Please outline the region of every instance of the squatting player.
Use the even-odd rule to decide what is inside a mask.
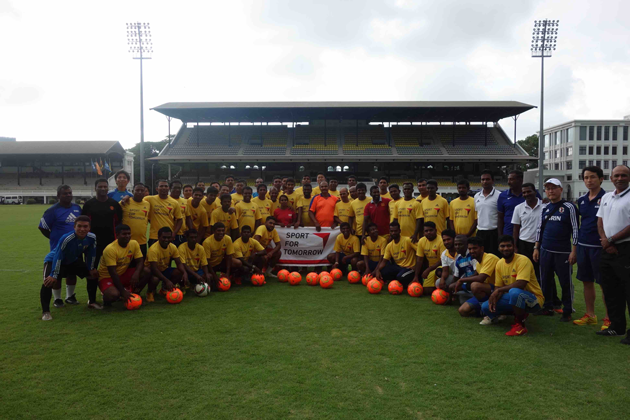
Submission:
[[[159,229],[158,233],[158,241],[149,248],[146,260],[145,259],[144,275],[150,279],[146,296],[146,302],[154,302],[154,293],[159,283],[162,282],[162,288],[161,292],[173,290],[175,283],[183,283],[182,287],[189,283],[187,273],[181,262],[179,253],[176,246],[172,243],[173,235],[171,228],[165,226]],[[175,261],[177,268],[171,268],[171,260]]]
[[[204,247],[198,243],[198,232],[194,227],[186,231],[185,236],[187,241],[178,247],[178,251],[184,267],[192,284],[206,283],[210,285],[212,281],[212,276],[208,270],[208,262]]]

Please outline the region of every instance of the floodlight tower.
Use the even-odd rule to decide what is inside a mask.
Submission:
[[[144,23],[136,22],[134,23],[127,23],[127,33],[129,52],[133,54],[133,59],[138,59],[140,62],[140,128],[141,132],[140,149],[140,182],[145,184],[144,157],[144,124],[143,101],[143,59],[151,59],[150,55],[153,53],[150,28],[150,23]]]
[[[556,43],[559,24],[559,20],[550,20],[546,19],[535,21],[532,35],[531,56],[535,58],[541,58],[541,92],[540,115],[539,148],[539,190],[542,194],[544,187],[544,166],[544,120],[544,57],[552,58],[552,51],[556,51]]]

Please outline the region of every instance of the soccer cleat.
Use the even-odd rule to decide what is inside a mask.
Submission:
[[[491,317],[485,316],[481,322],[478,324],[486,326],[493,324],[498,322],[498,318],[492,318],[494,319],[489,318]]]
[[[78,301],[76,298],[76,294],[73,294],[73,295],[65,299],[65,303],[72,305],[76,305],[80,303]]]
[[[616,331],[609,328],[607,328],[607,329],[595,332],[595,334],[602,336],[617,336],[619,335]]]
[[[103,308],[104,307],[96,302],[89,302],[87,306],[90,308],[98,310],[102,310]]]
[[[553,310],[554,312],[562,315],[564,311],[563,310],[561,307],[554,307]]]
[[[526,334],[528,331],[526,327],[524,325],[517,322],[517,323],[513,324],[511,329],[507,332],[504,334],[507,336],[520,336]]]
[[[45,321],[49,321],[53,319],[50,312],[43,312],[42,316],[42,320]]]
[[[608,318],[604,318],[602,327],[601,328],[602,331],[608,329],[610,327],[611,323],[609,319]]]
[[[591,316],[587,314],[586,314],[578,320],[574,320],[572,324],[580,326],[585,325],[593,325],[598,323],[597,318],[597,316]]]
[[[559,321],[562,322],[570,322],[572,318],[571,319],[571,315],[562,315],[562,316]]]
[[[53,303],[53,305],[57,308],[61,308],[65,307],[64,303],[62,299],[55,299]]]
[[[146,295],[146,301],[149,302],[155,302],[154,297],[154,293],[152,292],[147,292]]]
[[[621,344],[630,345],[630,335],[629,333],[626,337],[621,340],[620,341]]]

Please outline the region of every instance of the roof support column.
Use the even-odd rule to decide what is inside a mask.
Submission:
[[[327,144],[327,121],[325,117],[324,122],[324,135],[325,147]]]
[[[487,146],[487,141],[488,127],[488,123],[486,120],[485,125],[485,131],[484,133],[485,137],[484,141],[485,139],[485,144],[483,145]]]
[[[20,168],[19,161],[18,159],[17,170],[17,182],[18,186],[21,186],[20,179]]]
[[[359,120],[357,118],[356,123],[356,145],[358,148],[359,138],[359,133],[358,135],[359,127],[358,129],[359,124]]]
[[[87,181],[86,176],[87,178],[86,172],[85,161],[83,161],[82,164],[83,169],[83,173],[84,185],[87,185]]]
[[[64,164],[62,160],[61,167],[61,172],[62,184],[65,184],[64,166]]]
[[[454,120],[453,124],[452,137],[452,142],[453,142],[452,144],[454,148],[455,145],[455,126],[456,124]]]

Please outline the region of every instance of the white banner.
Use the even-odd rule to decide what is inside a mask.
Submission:
[[[322,227],[320,233],[313,227],[299,227],[299,229],[276,227],[281,243],[281,257],[279,261],[279,265],[290,266],[321,266],[329,264],[327,258],[328,254],[333,253],[335,241],[340,232],[339,228],[334,229]]]

